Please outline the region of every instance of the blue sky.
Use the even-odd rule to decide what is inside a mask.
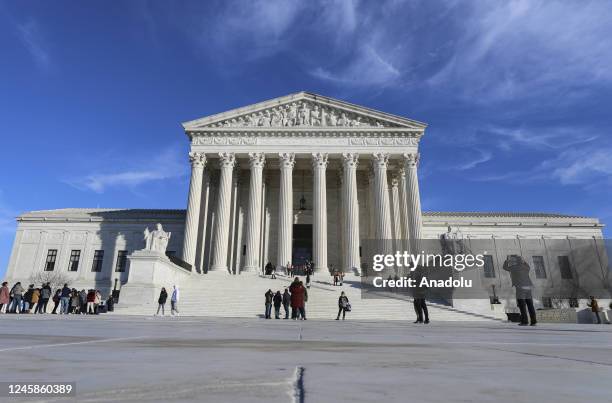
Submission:
[[[184,208],[188,183],[187,142],[179,122],[303,90],[322,94],[429,123],[422,145],[421,188],[424,210],[541,211],[598,216],[605,224],[612,220],[612,112],[612,9],[609,2],[449,1],[278,1],[132,1],[126,2],[0,1],[0,275],[7,266],[15,228],[14,217],[25,210],[71,207]]]

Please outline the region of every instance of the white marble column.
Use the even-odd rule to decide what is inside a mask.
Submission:
[[[312,156],[314,182],[313,191],[313,204],[314,208],[313,215],[313,251],[314,269],[317,271],[328,270],[327,251],[327,208],[326,175],[326,170],[328,163],[328,154],[324,153],[314,153]]]
[[[293,197],[292,180],[293,168],[295,164],[295,157],[294,153],[279,153],[280,171],[279,217],[278,255],[277,262],[277,266],[285,267],[287,263],[292,261],[292,240],[293,218]]]
[[[401,217],[400,210],[400,192],[399,188],[400,182],[400,178],[398,173],[393,173],[391,179],[390,194],[391,198],[392,228],[392,234],[394,241],[394,249],[399,250],[403,248],[402,240],[403,238]]]
[[[388,240],[392,239],[391,229],[390,210],[387,176],[388,154],[384,153],[374,153],[372,156],[372,165],[374,176],[374,210],[376,230],[375,233],[375,238],[381,240]]]
[[[359,233],[359,208],[357,194],[357,188],[356,173],[358,162],[358,154],[354,153],[342,153],[343,161],[343,188],[345,202],[344,217],[344,234],[346,238],[345,242],[344,259],[344,271],[360,270],[360,265],[359,248],[360,244]]]
[[[200,216],[198,234],[198,249],[196,255],[196,262],[201,274],[204,274],[205,264],[206,239],[209,225],[208,221],[210,205],[211,175],[208,169],[203,172],[202,189],[202,198],[200,208]]]
[[[213,263],[210,268],[210,271],[227,270],[227,254],[229,238],[230,212],[232,193],[232,174],[235,163],[235,155],[232,153],[219,153],[219,162],[220,176],[218,190],[216,216],[213,257]]]
[[[420,241],[422,238],[422,217],[417,169],[419,158],[419,153],[406,153],[404,156],[404,166],[406,178],[406,195],[408,218],[408,231],[412,253],[420,253]]]
[[[401,221],[402,241],[402,246],[406,251],[410,251],[409,219],[408,206],[408,199],[406,191],[407,187],[406,180],[406,176],[404,166],[399,171],[399,188],[400,212],[399,216]]]
[[[183,260],[193,266],[195,262],[195,255],[198,236],[198,228],[201,197],[203,169],[206,163],[206,158],[204,153],[190,152],[189,157],[192,166],[185,225],[182,258]]]
[[[262,209],[262,182],[263,170],[265,162],[265,153],[249,153],[250,178],[247,220],[246,247],[246,256],[243,271],[248,272],[257,272],[257,268],[260,266],[259,259],[260,251],[261,227],[262,221],[261,217]]]

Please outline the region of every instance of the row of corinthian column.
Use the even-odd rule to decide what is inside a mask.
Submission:
[[[401,246],[417,252],[422,234],[422,221],[417,170],[418,154],[403,154],[403,168],[393,177],[391,192],[388,186],[387,170],[389,158],[388,153],[375,153],[371,155],[373,175],[374,238],[387,240],[402,238],[408,242]],[[357,169],[360,156],[356,153],[343,153],[342,157],[341,196],[342,255],[343,271],[360,270],[359,207],[357,193]],[[228,270],[228,251],[232,193],[232,176],[236,160],[235,153],[218,153],[220,174],[213,230],[212,263],[208,271]],[[266,160],[265,153],[249,153],[250,180],[246,224],[246,251],[242,271],[257,273],[263,264],[259,260],[261,248],[263,189],[263,171]],[[203,175],[207,159],[205,153],[191,152],[189,156],[192,168],[185,225],[182,259],[194,267],[198,240],[203,243],[205,234],[199,234],[205,224],[205,212],[201,212]],[[326,172],[328,164],[328,153],[313,153],[312,157],[313,177],[313,259],[315,270],[328,270]],[[292,260],[293,200],[293,170],[295,163],[295,153],[279,153],[280,176],[277,265],[285,266]],[[206,211],[208,207],[208,187],[205,196]]]

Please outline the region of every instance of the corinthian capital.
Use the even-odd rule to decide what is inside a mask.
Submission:
[[[263,167],[265,163],[265,154],[263,153],[249,153],[249,164],[250,168],[263,168]]]
[[[280,165],[281,168],[293,168],[295,164],[295,154],[293,153],[279,153]]]
[[[344,153],[342,154],[343,162],[343,166],[346,168],[357,168],[359,155],[356,153]]]
[[[379,168],[387,168],[387,166],[389,158],[389,154],[387,153],[376,153],[372,154],[372,165],[374,169]]]
[[[403,154],[404,160],[404,164],[406,169],[411,168],[416,168],[418,164],[419,160],[419,154],[417,153],[405,153]]]
[[[189,159],[192,166],[194,168],[198,167],[199,168],[204,167],[206,163],[206,157],[204,153],[198,152],[190,152],[189,155]]]
[[[219,168],[233,168],[236,162],[234,153],[223,152],[218,154],[219,155],[219,159],[218,164],[219,164]]]
[[[313,153],[312,156],[312,160],[313,168],[319,168],[326,169],[328,164],[328,154],[326,153]]]

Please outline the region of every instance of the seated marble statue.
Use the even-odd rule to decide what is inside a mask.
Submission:
[[[160,253],[165,254],[171,234],[171,233],[163,230],[162,225],[158,223],[155,230],[151,231],[146,227],[144,232],[145,250],[155,251]]]

